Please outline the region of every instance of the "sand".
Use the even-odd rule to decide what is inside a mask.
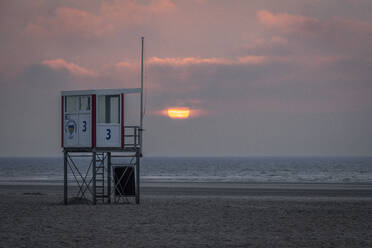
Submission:
[[[202,184],[198,183],[170,184],[143,184],[140,205],[133,204],[91,205],[62,205],[62,186],[0,185],[0,247],[372,247],[372,185],[296,184]]]

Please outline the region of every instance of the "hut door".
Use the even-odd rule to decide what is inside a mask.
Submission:
[[[66,96],[65,101],[64,126],[64,139],[65,147],[90,147],[91,145],[91,96]]]
[[[64,127],[64,146],[67,147],[74,147],[78,146],[78,112],[77,107],[78,97],[76,96],[67,96],[66,95],[65,100]]]
[[[91,127],[91,96],[80,96],[79,107],[78,119],[79,125],[79,132],[78,136],[79,136],[78,142],[79,146],[86,147],[90,147],[91,145],[91,132],[92,134]]]
[[[97,147],[121,147],[121,136],[120,113],[120,95],[102,95],[98,96],[97,107]]]

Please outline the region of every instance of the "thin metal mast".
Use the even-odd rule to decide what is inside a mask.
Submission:
[[[141,95],[140,112],[141,110],[140,117],[140,150],[136,152],[136,167],[135,165],[136,171],[135,175],[136,177],[136,204],[139,204],[140,202],[140,158],[142,155],[142,149],[143,143],[142,145],[143,129],[143,65],[144,45],[144,38],[142,35],[141,40]]]
[[[140,152],[142,155],[142,146],[143,126],[143,64],[144,46],[144,38],[142,35],[141,40],[141,100],[140,107],[141,111],[140,116],[140,133],[141,131],[140,140]]]

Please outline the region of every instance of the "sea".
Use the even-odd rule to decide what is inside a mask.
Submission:
[[[142,182],[221,182],[244,183],[268,183],[272,182],[283,183],[372,183],[372,157],[145,157],[141,159],[140,173]],[[0,184],[63,184],[63,157],[49,157],[45,158],[25,157],[20,158],[2,157],[0,161]],[[90,162],[89,158],[82,158],[75,161],[79,171],[68,169],[68,177],[70,182],[74,182],[74,173],[76,177],[83,176],[91,176],[88,169]],[[112,159],[114,164],[124,164],[130,161]]]

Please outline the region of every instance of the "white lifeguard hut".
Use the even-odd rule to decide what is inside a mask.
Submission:
[[[72,174],[74,181],[76,194],[73,199],[85,200],[94,204],[99,200],[104,203],[111,203],[112,197],[116,203],[122,201],[128,202],[132,196],[138,205],[140,192],[139,183],[139,176],[140,158],[142,154],[143,108],[143,50],[144,40],[142,36],[141,69],[141,88],[83,90],[61,91],[61,143],[64,154],[64,203],[69,204],[68,196],[73,190],[68,188],[69,180],[68,176]],[[85,157],[90,157],[89,166],[81,165]],[[114,188],[110,187],[113,182]],[[71,173],[69,174],[68,167]]]
[[[116,89],[61,91],[62,99],[62,148],[74,148],[97,149],[110,148],[114,149],[135,148],[139,145],[139,140],[135,139],[134,136],[129,136],[129,133],[138,134],[141,123],[140,97],[141,91],[140,87],[133,89]]]

